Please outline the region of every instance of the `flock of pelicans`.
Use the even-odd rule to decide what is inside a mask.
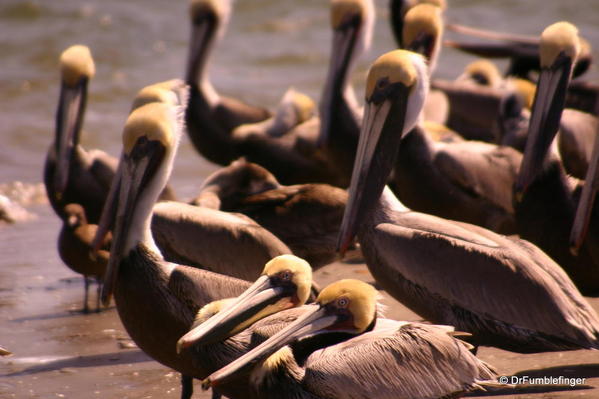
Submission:
[[[148,86],[138,93],[123,131],[123,148],[119,161],[102,152],[82,149],[79,139],[94,64],[88,47],[77,45],[66,49],[60,59],[62,80],[54,140],[43,172],[48,198],[63,223],[58,248],[64,263],[85,276],[85,311],[90,279],[102,280],[97,296],[107,305],[113,295],[121,321],[136,344],[151,357],[182,374],[182,398],[192,397],[192,378],[203,379],[202,386],[230,398],[441,398],[497,385],[495,370],[474,355],[481,344],[524,353],[599,348],[599,318],[582,295],[599,295],[599,211],[592,201],[599,186],[599,125],[595,116],[598,90],[583,82],[569,82],[590,67],[590,47],[571,23],[559,22],[546,28],[539,39],[489,32],[453,25],[453,30],[478,36],[482,42],[446,44],[489,57],[511,57],[510,76],[505,79],[488,59],[472,63],[456,81],[430,80],[442,43],[444,3],[437,1],[391,2],[391,22],[400,48],[379,56],[368,72],[363,110],[359,105],[349,80],[354,65],[371,41],[374,19],[373,0],[331,0],[332,54],[317,113],[311,99],[290,89],[275,113],[220,95],[210,82],[207,62],[230,17],[230,0],[192,0],[190,9],[191,41],[185,81],[173,80]],[[356,280],[341,280],[321,290],[312,283],[312,270],[329,263],[350,250],[360,251],[377,283],[392,296],[433,324],[390,320],[382,317],[374,287]],[[206,179],[198,196],[188,203],[177,202],[168,183],[179,140],[185,131],[202,157],[226,166]]]

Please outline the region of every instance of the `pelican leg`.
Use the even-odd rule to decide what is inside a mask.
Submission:
[[[88,276],[84,276],[84,303],[83,307],[82,312],[86,314],[89,313],[88,300],[88,293],[89,289],[90,281]]]
[[[181,374],[181,399],[191,399],[193,392],[193,377],[188,376]]]
[[[100,301],[101,295],[102,283],[101,279],[97,278],[96,277],[97,290],[96,288],[97,293],[96,300],[96,313],[99,313],[101,310],[101,305]]]

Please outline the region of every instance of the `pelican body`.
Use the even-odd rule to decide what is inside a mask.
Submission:
[[[544,250],[565,269],[582,292],[587,295],[599,295],[599,259],[597,255],[597,241],[589,237],[584,243],[579,243],[580,249],[576,257],[570,252],[569,237],[574,221],[580,190],[566,175],[561,162],[553,155],[552,146],[559,127],[565,100],[566,90],[580,46],[576,27],[566,22],[559,22],[546,28],[541,37],[541,61],[542,69],[530,121],[523,161],[515,188],[516,198],[515,207],[519,234],[524,238],[534,243]],[[595,125],[594,137],[598,125]]]
[[[214,173],[204,181],[200,193],[193,202],[197,205],[210,207],[229,212],[237,212],[247,215],[284,242],[294,253],[306,260],[316,269],[332,262],[336,258],[335,244],[347,198],[345,190],[325,184],[310,184],[282,186],[270,172],[256,164],[241,159]]]
[[[342,280],[324,289],[313,305],[307,305],[292,314],[296,318],[249,352],[204,380],[203,385],[217,388],[231,379],[249,373],[250,391],[258,398],[365,398],[376,399],[406,397],[448,397],[475,389],[495,378],[494,371],[468,351],[468,345],[450,336],[452,329],[448,327],[396,321],[377,318],[376,301],[376,290],[367,284],[354,280]],[[255,335],[264,335],[263,331],[275,324],[284,324],[291,316],[282,311],[277,317],[268,317],[251,326]],[[218,324],[211,323],[210,328],[219,329]]]
[[[419,56],[413,53],[399,50],[380,56],[370,69],[367,86],[365,119],[338,246],[342,252],[356,233],[369,269],[379,284],[394,297],[433,323],[452,325],[458,330],[473,333],[476,344],[491,345],[518,352],[531,352],[586,348],[597,348],[599,344],[599,318],[561,268],[538,248],[528,242],[499,235],[480,227],[411,211],[400,203],[389,190],[382,192],[388,176],[394,164],[401,138],[396,131],[407,134],[414,126],[426,92],[426,67]]]

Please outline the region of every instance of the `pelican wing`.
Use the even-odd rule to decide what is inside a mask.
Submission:
[[[482,198],[505,210],[511,214],[514,213],[512,202],[512,188],[518,172],[522,157],[519,152],[509,147],[501,147],[481,142],[459,142],[445,145],[436,153],[434,160],[435,165],[447,179],[461,190],[471,195]]]
[[[599,120],[594,116],[586,113],[571,109],[565,109],[563,112],[560,127],[560,132],[558,136],[558,145],[563,164],[568,173],[580,179],[584,179],[588,169],[595,138],[599,130]]]
[[[539,249],[524,241],[513,240],[476,226],[448,221],[433,216],[412,212],[394,214],[395,222],[377,224],[369,244],[362,247],[368,263],[384,263],[389,273],[377,278],[380,283],[402,300],[409,301],[410,297],[397,286],[406,285],[427,291],[427,298],[438,298],[436,314],[426,316],[434,320],[439,318],[459,329],[469,330],[477,327],[472,325],[459,325],[465,321],[456,315],[456,309],[468,310],[476,317],[527,331],[537,331],[585,347],[596,347],[599,333],[599,322],[597,316],[573,285],[562,269]]]
[[[220,273],[248,280],[255,280],[267,262],[274,257],[283,254],[291,253],[290,249],[271,233],[247,218],[215,210],[174,202],[164,202],[155,205],[152,221],[152,232],[156,242],[166,259],[179,263],[187,264]]]
[[[446,327],[416,323],[397,323],[396,327],[378,329],[315,352],[307,360],[303,385],[316,395],[323,397],[366,398],[393,399],[402,397],[419,398],[443,397],[477,388],[478,383],[495,378],[495,373],[491,368],[468,351],[468,347],[462,342],[452,337]]]

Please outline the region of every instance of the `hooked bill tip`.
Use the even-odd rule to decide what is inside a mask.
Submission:
[[[575,243],[570,243],[570,248],[569,246],[570,253],[574,256],[578,256],[579,254],[579,246],[578,244],[574,242]]]
[[[211,378],[207,378],[201,381],[201,387],[203,391],[210,389],[212,386],[212,381],[209,379]]]

